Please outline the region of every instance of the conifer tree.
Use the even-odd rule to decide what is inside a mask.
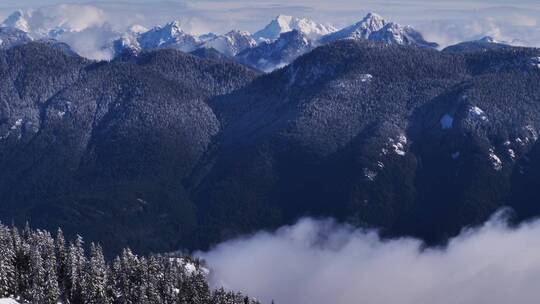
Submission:
[[[44,275],[44,281],[43,283],[44,293],[43,304],[56,304],[60,296],[60,291],[58,283],[57,266],[57,260],[55,252],[55,246],[54,241],[51,235],[48,232],[41,235],[41,241],[39,249],[42,257],[43,264],[42,264]]]
[[[150,257],[147,261],[146,271],[144,275],[145,275],[145,280],[147,283],[147,298],[150,303],[162,303],[164,302],[160,293],[160,289],[162,284],[163,274],[163,270],[158,261],[155,257]]]
[[[15,252],[12,241],[9,229],[6,227],[0,224],[0,297],[6,297],[12,295],[16,293],[16,283],[15,260]]]
[[[31,276],[30,271],[30,247],[22,235],[21,235],[16,227],[11,228],[11,236],[15,254],[14,261],[15,270],[16,276],[16,293],[23,294],[29,289]]]
[[[85,278],[83,281],[83,298],[85,304],[106,304],[110,303],[109,299],[107,296],[107,268],[101,247],[92,243],[90,252],[90,258],[87,264],[85,274],[84,272]]]
[[[239,293],[227,292],[222,289],[212,292],[209,286],[199,261],[184,257],[154,256],[147,258],[138,256],[129,249],[125,249],[120,256],[116,258],[109,268],[105,259],[102,248],[98,245],[91,244],[89,259],[87,259],[83,245],[83,240],[80,236],[66,248],[63,233],[59,230],[55,239],[47,231],[33,230],[27,225],[21,234],[15,227],[9,228],[0,224],[0,297],[12,296],[21,298],[23,302],[46,304],[55,304],[59,302],[69,304],[252,304],[257,303]]]
[[[108,297],[113,304],[122,303],[123,297],[121,291],[121,264],[120,257],[116,257],[113,262],[110,268],[110,272],[108,276],[107,293]]]
[[[84,250],[83,245],[83,240],[81,236],[77,236],[76,242],[70,244],[68,252],[67,261],[67,287],[67,298],[71,304],[76,304],[83,303],[82,292],[83,283],[84,277],[83,275],[86,264],[86,259]]]
[[[26,236],[29,240],[30,246],[29,254],[30,252],[30,265],[30,272],[29,287],[25,295],[25,299],[27,299],[33,303],[40,303],[44,302],[45,294],[45,289],[44,289],[46,277],[43,263],[44,264],[41,254],[39,245],[42,240],[41,235],[30,235],[27,228],[25,228],[24,233],[26,239]]]
[[[57,233],[55,240],[55,251],[57,267],[58,284],[61,296],[63,296],[66,294],[67,272],[67,250],[64,235],[62,230],[58,228]]]

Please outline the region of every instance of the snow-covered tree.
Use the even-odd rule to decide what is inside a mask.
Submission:
[[[84,284],[84,270],[86,266],[86,259],[85,252],[83,246],[84,242],[81,236],[77,236],[76,242],[70,244],[68,252],[66,267],[67,271],[67,282],[66,286],[67,298],[70,303],[74,304],[83,303],[82,293],[82,289]]]
[[[57,233],[55,240],[55,254],[56,256],[58,284],[61,296],[64,296],[66,291],[67,273],[67,254],[68,256],[66,245],[65,238],[62,230],[58,228]]]
[[[91,244],[90,258],[87,264],[86,270],[84,274],[85,278],[83,281],[83,298],[85,304],[106,304],[110,303],[107,293],[107,268],[103,254],[102,249],[99,245]]]
[[[17,284],[16,280],[15,263],[15,252],[10,232],[8,228],[0,224],[0,297],[6,297],[11,295],[15,293]]]
[[[188,257],[160,256],[140,257],[127,248],[108,266],[101,246],[91,244],[89,257],[86,256],[83,239],[79,236],[66,248],[63,232],[59,230],[55,239],[47,231],[33,230],[27,225],[21,234],[16,228],[9,228],[0,224],[0,297],[20,297],[24,303],[55,304],[59,302],[69,304],[249,304],[257,303],[239,293],[228,292],[224,290],[211,291],[204,273],[200,269],[200,263]]]
[[[44,298],[42,303],[47,304],[56,304],[60,296],[60,291],[58,283],[57,266],[57,260],[55,252],[55,246],[54,241],[50,234],[47,232],[42,234],[41,233],[41,238],[40,251],[42,259],[43,277]]]

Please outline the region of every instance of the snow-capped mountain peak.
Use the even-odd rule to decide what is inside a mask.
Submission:
[[[202,47],[208,48],[212,48],[227,56],[232,57],[236,55],[246,49],[251,48],[258,44],[249,32],[243,31],[233,30],[224,35],[216,37],[204,43]]]
[[[247,49],[236,57],[237,60],[243,64],[262,71],[268,72],[284,66],[290,63],[300,56],[312,50],[316,47],[316,43],[310,39],[303,33],[297,30],[295,30],[281,34],[277,40],[269,43],[262,43],[253,48]]]
[[[10,15],[4,20],[0,26],[3,27],[8,27],[17,29],[25,32],[28,33],[30,32],[30,27],[27,16],[31,13],[27,12],[24,12],[20,10],[19,10],[17,11],[16,11]]]
[[[485,36],[481,38],[476,40],[462,42],[457,44],[446,47],[442,52],[453,53],[466,53],[484,51],[507,48],[511,45],[506,42],[500,41],[490,36]]]
[[[189,52],[193,51],[199,44],[198,38],[187,33],[183,30],[180,21],[175,21],[162,26],[156,27],[139,35],[138,39],[137,39],[142,49],[152,49],[169,47],[178,49],[182,51]]]
[[[393,22],[391,22],[386,24],[383,28],[378,31],[374,32],[370,35],[369,39],[373,41],[378,41],[392,44],[405,45],[414,45],[418,47],[431,48],[437,48],[439,44],[435,43],[426,41],[420,33],[410,26],[403,26]]]
[[[530,47],[531,45],[526,41],[518,39],[513,39],[503,40],[495,38],[491,36],[484,36],[474,42],[480,43],[493,44],[503,44],[511,46]]]
[[[139,41],[139,37],[145,33],[149,30],[143,26],[139,25],[134,25],[129,27],[127,31],[123,34],[119,38],[112,42],[112,50],[115,55],[122,54],[126,52],[137,54],[142,50]]]
[[[174,21],[172,22],[167,24],[161,29],[164,31],[170,34],[172,37],[181,35],[185,33],[183,29],[182,28],[180,21]]]
[[[174,48],[186,52],[190,52],[196,49],[200,46],[201,42],[198,38],[185,32],[182,27],[180,21],[173,21],[162,26],[158,26],[148,30],[142,26],[138,25],[135,25],[129,28],[127,32],[114,41],[112,43],[113,52],[116,56],[126,52],[133,53],[138,53],[143,50],[147,50],[165,48]]]
[[[377,31],[384,27],[387,23],[387,21],[381,16],[373,12],[369,12],[360,23],[357,24],[363,28],[372,31]]]
[[[286,33],[295,30],[297,30],[312,39],[318,38],[322,36],[337,31],[333,26],[317,23],[313,20],[284,15],[279,15],[273,20],[263,29],[257,32],[253,35],[256,40],[260,42],[267,42],[277,40],[282,33]]]
[[[421,47],[435,48],[439,45],[426,41],[420,33],[410,26],[405,26],[392,22],[388,22],[381,16],[375,13],[369,13],[359,22],[334,33],[324,36],[321,40],[322,43],[328,43],[339,40],[347,39],[364,40],[368,40],[403,45],[413,45]]]
[[[369,39],[370,35],[375,32],[379,31],[387,25],[387,21],[379,15],[375,13],[368,13],[362,20],[354,24],[334,33],[328,35],[323,38],[324,42],[330,42],[338,40],[347,39]]]
[[[498,44],[512,46],[518,46],[525,47],[530,46],[527,42],[522,40],[518,39],[503,40],[497,39],[491,36],[485,36],[481,38],[475,41],[475,42],[479,43],[490,44]]]

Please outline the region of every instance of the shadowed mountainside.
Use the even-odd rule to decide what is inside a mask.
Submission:
[[[462,227],[481,223],[502,206],[514,207],[519,220],[540,214],[537,204],[540,158],[536,141],[540,127],[540,51],[513,47],[473,52],[449,52],[364,41],[341,41],[320,47],[273,73],[261,76],[240,65],[217,58],[203,59],[173,50],[161,50],[136,56],[127,55],[111,62],[90,62],[50,43],[30,43],[0,51],[0,220],[22,224],[27,220],[38,227],[83,233],[90,240],[98,240],[113,251],[128,246],[140,252],[203,248],[230,237],[292,222],[302,216],[330,216],[362,226],[381,228],[385,235],[414,235],[433,244],[459,232]]]

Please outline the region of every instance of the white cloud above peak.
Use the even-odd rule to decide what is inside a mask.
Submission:
[[[103,10],[94,6],[86,5],[60,4],[62,5],[51,6],[35,9],[17,10],[7,17],[4,25],[18,28],[29,33],[37,38],[49,35],[51,31],[62,31],[79,32],[92,27],[99,27],[104,26],[107,22],[106,14]]]

